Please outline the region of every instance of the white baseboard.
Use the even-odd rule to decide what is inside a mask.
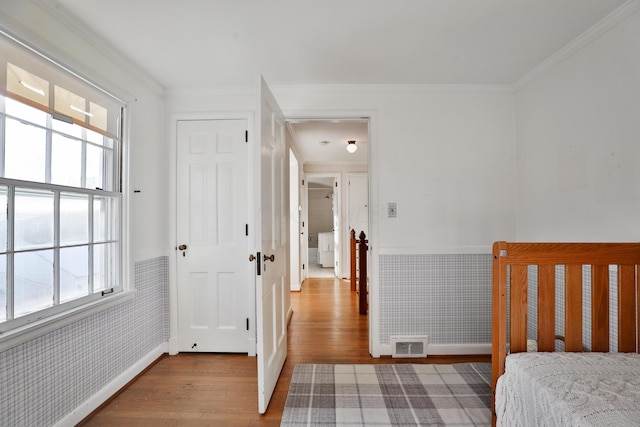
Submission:
[[[293,310],[291,306],[290,306],[286,316],[286,321],[288,326],[292,318],[293,314]]]
[[[70,427],[75,426],[116,393],[145,369],[159,357],[163,354],[168,352],[168,343],[163,343],[154,349],[133,365],[114,380],[84,402],[65,417],[54,425],[54,427]]]
[[[427,357],[430,355],[470,355],[491,354],[492,350],[491,343],[483,344],[433,344],[429,343],[427,346]],[[385,355],[392,356],[392,349],[391,345],[380,345],[380,355]]]
[[[178,339],[175,337],[171,337],[170,339],[169,337],[168,348],[168,353],[171,355],[177,355],[179,352]]]

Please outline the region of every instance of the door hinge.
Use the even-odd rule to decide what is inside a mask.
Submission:
[[[302,268],[304,271],[305,267],[305,264],[302,264]]]
[[[302,186],[306,185],[305,184],[305,182],[303,178],[302,180]]]
[[[248,143],[248,130],[245,130],[245,142]]]
[[[257,271],[257,275],[260,276],[261,274],[261,252],[257,252],[256,267]]]
[[[249,318],[246,318],[246,329],[248,332],[249,328]]]
[[[246,224],[245,229],[245,235],[248,236],[249,234],[249,229],[248,224]]]

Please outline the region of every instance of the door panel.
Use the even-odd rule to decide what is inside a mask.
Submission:
[[[349,203],[349,221],[350,227],[356,231],[356,238],[363,230],[368,238],[368,223],[369,211],[368,206],[369,202],[368,193],[368,175],[363,173],[348,174],[349,184],[349,191],[348,195]]]
[[[258,135],[260,151],[260,182],[257,187],[261,190],[256,196],[256,206],[260,206],[259,218],[255,221],[260,225],[260,247],[262,266],[261,274],[256,276],[258,387],[259,413],[265,413],[287,355],[286,304],[288,261],[288,180],[287,155],[285,136],[284,117],[264,80],[260,78],[260,97],[257,110],[259,128]]]
[[[177,245],[186,245],[185,249],[177,251],[178,287],[178,317],[179,351],[224,352],[249,353],[251,342],[247,326],[250,306],[247,299],[249,294],[246,258],[248,251],[248,238],[245,233],[248,215],[247,145],[245,141],[246,120],[196,120],[177,122]]]

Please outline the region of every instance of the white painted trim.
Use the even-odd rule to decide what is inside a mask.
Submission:
[[[178,348],[179,350],[179,345],[177,337],[173,337],[175,338],[170,338],[168,342],[168,351],[169,355],[176,355],[179,353]]]
[[[254,112],[248,111],[201,111],[197,112],[177,113],[169,113],[168,164],[169,177],[168,196],[169,246],[167,250],[169,254],[169,312],[170,328],[168,352],[173,355],[179,353],[178,318],[177,257],[177,222],[177,125],[178,121],[195,120],[245,120],[247,124],[248,136],[248,179],[249,191],[252,193],[254,180],[253,155],[255,148],[255,137]],[[255,275],[252,268],[247,268],[248,291],[247,296],[249,306],[247,310],[249,318],[250,331],[247,346],[247,353],[251,356],[256,354],[255,305]],[[248,218],[250,230],[249,249],[253,248],[254,244],[256,226],[253,213],[253,195],[249,193]]]
[[[492,254],[492,246],[435,246],[433,247],[422,247],[414,248],[410,247],[384,248],[379,248],[379,255],[418,255],[441,254],[449,254],[453,255],[462,254]]]
[[[528,72],[513,85],[513,91],[518,92],[530,84],[538,78],[564,61],[597,39],[640,10],[640,0],[629,0],[562,48]]]
[[[492,343],[487,343],[485,344],[428,344],[427,349],[427,358],[431,355],[471,355],[492,354]],[[390,344],[380,345],[380,355],[391,356],[392,354],[392,348]]]
[[[124,289],[123,291],[105,298],[95,300],[86,304],[70,309],[23,326],[0,334],[0,352],[5,351],[11,348],[71,324],[80,320],[102,312],[132,299],[135,297],[136,292],[133,286],[128,290]]]
[[[57,21],[80,39],[84,41],[102,55],[109,60],[116,64],[141,83],[158,95],[162,95],[164,91],[164,87],[151,75],[128,59],[120,52],[115,49],[82,21],[77,19],[70,18],[71,14],[65,13],[66,9],[57,2],[53,2],[49,0],[32,0],[34,4],[41,8],[44,12]],[[56,55],[59,56],[65,52],[59,46],[55,48]],[[80,67],[73,67],[86,71],[84,66]],[[126,99],[131,99],[130,94]],[[64,58],[68,55],[64,53]]]
[[[374,357],[380,357],[380,309],[379,286],[379,255],[377,242],[379,241],[379,221],[374,221],[373,216],[374,209],[369,209],[369,248],[370,256],[368,260],[369,274],[369,348],[370,354]],[[369,206],[379,206],[380,202],[378,198],[379,193],[378,182],[379,168],[378,159],[380,158],[379,154],[378,133],[377,129],[378,119],[377,111],[373,111],[368,115],[369,119],[369,159],[368,163],[369,185]]]
[[[125,371],[95,394],[81,404],[70,413],[53,426],[57,427],[75,426],[125,386],[163,354],[167,352],[168,348],[167,343],[162,343]]]
[[[511,85],[482,85],[466,84],[454,85],[432,84],[334,84],[332,85],[285,85],[273,86],[272,90],[274,96],[283,95],[292,95],[308,92],[337,93],[364,93],[369,94],[373,92],[380,93],[391,93],[395,94],[399,93],[418,94],[449,93],[512,93],[513,89]],[[284,111],[286,118],[290,116]]]
[[[367,169],[369,185],[369,206],[375,206],[377,202],[378,186],[377,181],[378,163],[377,128],[378,114],[376,109],[370,109],[360,110],[356,109],[352,110],[283,110],[286,119],[307,119],[311,118],[324,119],[343,119],[364,118],[368,119],[369,134],[368,138],[369,146],[369,156]],[[369,209],[369,226],[370,256],[368,260],[369,276],[369,352],[374,357],[379,357],[379,299],[377,294],[378,284],[378,256],[376,243],[378,236],[378,223],[374,221],[371,215],[373,210]],[[321,86],[280,86],[273,90],[274,96],[291,91],[295,92],[301,89],[335,90],[341,93],[353,89],[368,92],[375,88],[401,88],[406,86],[336,85],[323,85]],[[346,245],[342,250],[347,250]],[[316,174],[323,174],[321,171]],[[433,90],[434,86],[429,87]],[[308,172],[312,174],[316,172]]]
[[[393,85],[377,84],[370,85],[360,84],[342,84],[324,85],[311,84],[307,85],[281,85],[272,87],[272,92],[276,98],[283,95],[297,94],[307,92],[340,93],[393,93],[425,94],[440,93],[512,93],[513,89],[511,85],[444,85],[426,84],[422,85],[408,84],[397,84]],[[203,98],[221,96],[243,96],[252,97],[256,96],[255,89],[247,86],[216,86],[212,87],[196,88],[167,89],[166,94],[168,99],[184,97],[193,98]],[[292,115],[283,109],[284,116],[288,119],[292,118],[327,117],[334,118],[335,114],[327,116],[319,115],[315,112],[308,114],[298,114]],[[354,116],[353,112],[340,113],[333,110],[332,113],[339,113],[337,117],[351,118],[360,116]],[[369,117],[369,114],[363,115]]]
[[[485,344],[428,344],[427,349],[427,358],[429,354],[434,355],[465,355],[488,354],[492,353],[492,343],[487,343]]]
[[[183,97],[188,98],[208,98],[215,97],[240,96],[255,97],[256,95],[255,87],[251,86],[216,86],[212,87],[179,88],[168,88],[166,92],[167,99],[174,98],[179,98]]]
[[[294,312],[291,306],[290,306],[287,313],[286,317],[286,321],[287,325],[289,324],[293,316]]]

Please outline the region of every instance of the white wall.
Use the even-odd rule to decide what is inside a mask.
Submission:
[[[493,241],[515,237],[515,139],[513,94],[506,87],[306,86],[302,87],[272,87],[273,92],[285,114],[294,117],[370,117],[370,205],[371,285],[370,289],[371,317],[371,351],[373,355],[390,354],[389,339],[390,335],[428,334],[427,327],[434,327],[433,316],[425,307],[433,306],[450,308],[448,316],[458,316],[460,295],[451,294],[451,285],[440,281],[432,286],[423,280],[388,279],[385,271],[379,269],[379,256],[445,253],[454,255],[453,263],[436,263],[430,273],[443,276],[474,278],[464,284],[466,293],[490,294],[490,259],[480,263],[462,261],[457,264],[455,254],[489,254]],[[213,111],[253,111],[255,91],[231,89],[172,93],[167,96],[170,113]],[[453,323],[439,328],[443,338],[443,352],[487,352],[490,333],[490,315],[478,312],[483,316],[482,333],[472,347],[462,349],[464,337],[454,337],[455,341],[448,341],[448,329]],[[404,322],[398,316],[412,308],[397,299],[407,297],[420,308],[410,323]],[[461,315],[454,328],[469,330],[480,324],[477,318],[468,319]],[[425,287],[432,287],[443,295],[442,300],[433,301],[433,293],[421,293],[421,298],[409,297]],[[397,202],[398,218],[386,218],[386,204]],[[410,290],[402,295],[392,291],[389,298],[380,292],[395,287]],[[449,265],[457,265],[452,272]]]
[[[165,351],[169,333],[168,308],[167,177],[167,149],[165,104],[161,87],[77,24],[56,16],[56,12],[29,0],[2,0],[0,11],[0,27],[45,52],[64,65],[126,100],[129,135],[126,139],[130,153],[129,168],[131,187],[126,196],[130,201],[131,270],[130,279],[135,283],[136,293],[132,299],[20,344],[0,353],[0,374],[3,391],[0,401],[0,425],[75,425]]]
[[[617,26],[518,91],[516,95],[517,117],[518,198],[517,211],[517,236],[518,240],[557,241],[640,241],[640,235],[640,126],[640,11]]]
[[[57,60],[126,101],[130,134],[128,139],[130,152],[130,173],[131,191],[140,189],[140,193],[131,194],[132,213],[131,232],[133,244],[132,249],[134,260],[148,259],[166,254],[167,243],[166,188],[168,181],[165,171],[167,138],[166,133],[165,106],[162,87],[125,60],[76,22],[66,22],[60,17],[54,18],[55,10],[49,11],[31,1],[3,0],[0,12],[0,24],[6,29],[51,55]],[[68,26],[74,27],[73,32]]]
[[[513,146],[515,134],[512,94],[505,88],[463,87],[346,87],[275,88],[274,92],[285,111],[335,111],[372,112],[370,173],[371,179],[371,214],[373,225],[372,235],[378,248],[399,248],[422,251],[445,248],[453,253],[471,248],[488,248],[494,240],[512,238],[514,233],[515,171]],[[394,220],[386,217],[388,202],[396,202],[398,215]]]
[[[481,248],[488,249],[495,239],[513,239],[515,231],[515,185],[514,120],[513,97],[508,89],[500,87],[404,87],[368,86],[309,86],[305,87],[272,87],[273,92],[286,115],[326,116],[328,112],[337,112],[345,116],[372,114],[370,171],[372,184],[371,217],[379,233],[376,237],[377,247],[425,251],[435,248],[455,252]],[[168,97],[169,112],[253,110],[255,102],[251,90],[244,90],[236,96],[233,90],[172,93]],[[398,218],[386,219],[386,204],[390,202],[397,202]]]

